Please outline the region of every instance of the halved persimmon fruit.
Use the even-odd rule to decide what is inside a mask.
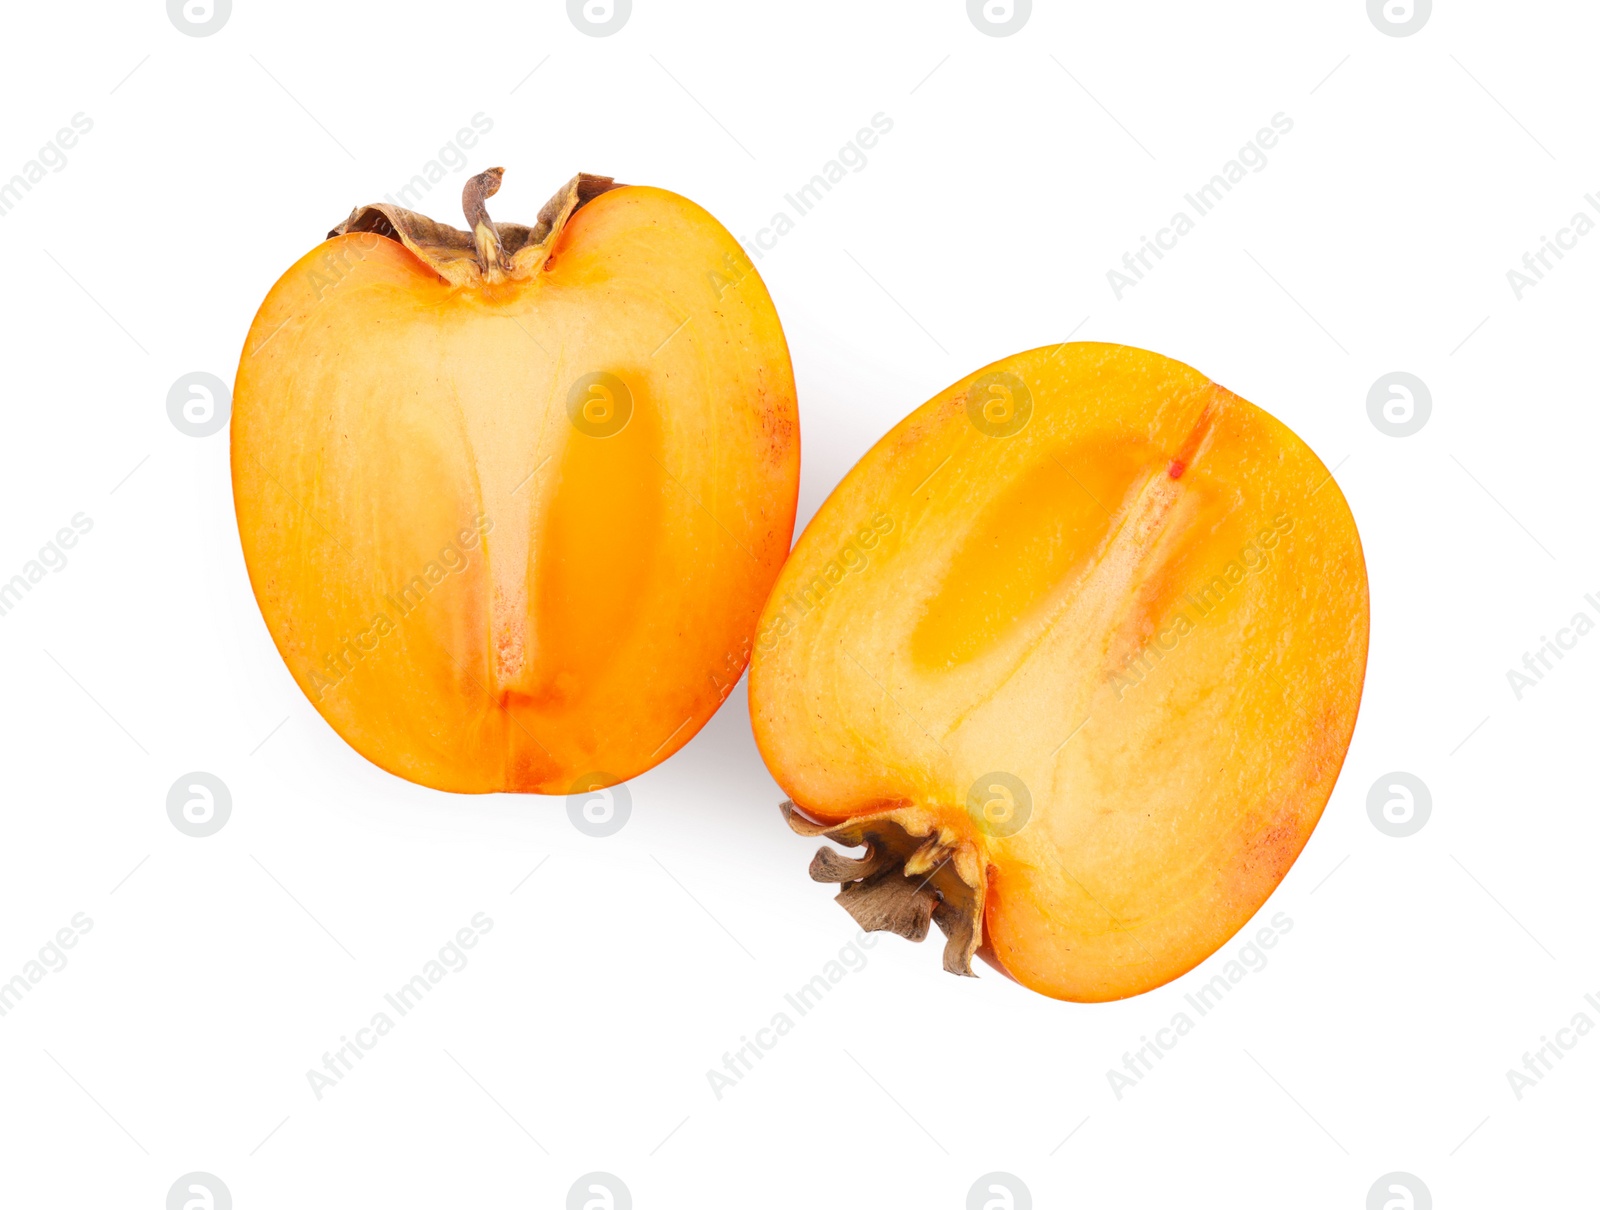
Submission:
[[[1146,350],[1076,342],[1015,355],[955,384],[905,418],[858,463],[810,522],[779,578],[759,625],[749,691],[754,732],[795,831],[867,849],[859,859],[822,849],[810,868],[862,925],[921,939],[932,920],[946,932],[945,968],[968,975],[974,953],[1030,988],[1059,999],[1097,1002],[1137,994],[1177,977],[1211,954],[1257,911],[1299,855],[1330,796],[1353,731],[1365,672],[1369,595],[1356,525],[1336,483],[1312,451],[1281,422],[1186,366]]]
[[[499,168],[472,178],[463,195],[470,233],[389,205],[363,206],[277,281],[258,312],[239,361],[232,421],[232,470],[240,534],[252,586],[273,639],[300,688],[350,746],[390,772],[442,791],[563,793],[612,783],[645,771],[687,742],[727,697],[747,662],[756,620],[792,537],[798,482],[798,428],[792,366],[769,293],[735,239],[708,213],[680,195],[579,175],[546,205],[533,228],[490,221],[484,202],[500,186]]]

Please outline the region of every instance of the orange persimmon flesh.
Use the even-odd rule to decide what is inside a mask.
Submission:
[[[274,286],[253,322],[238,371],[231,435],[235,497],[247,568],[268,629],[296,681],[325,719],[356,750],[389,772],[444,791],[565,793],[620,781],[650,768],[691,739],[736,684],[747,661],[755,622],[791,539],[798,481],[798,424],[788,349],[770,297],[734,238],[703,208],[664,190],[605,185],[606,192],[569,203],[533,259],[480,268],[466,235],[398,210],[332,238],[298,261]],[[429,245],[421,233],[447,230],[460,246]],[[417,237],[404,243],[388,221]]]
[[[812,876],[844,884],[840,899],[863,924],[921,937],[930,916],[947,931],[946,968],[966,974],[976,954],[1031,989],[1065,1000],[1100,1001],[1135,995],[1181,975],[1214,951],[1256,913],[1299,855],[1331,794],[1355,724],[1367,654],[1368,592],[1357,528],[1338,486],[1313,452],[1281,422],[1186,366],[1148,351],[1078,342],[1017,354],[951,386],[902,421],[857,464],[808,525],[778,580],[759,625],[748,693],[755,735],[797,831],[868,848],[862,860],[819,852]]]

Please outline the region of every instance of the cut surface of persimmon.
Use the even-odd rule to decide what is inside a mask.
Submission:
[[[769,294],[735,239],[707,211],[672,193],[580,174],[549,201],[532,228],[490,220],[484,202],[499,189],[500,168],[472,177],[463,195],[470,233],[386,204],[360,207],[273,286],[248,333],[235,384],[231,442],[235,502],[247,569],[269,631],[296,682],[326,720],[358,752],[398,776],[445,791],[562,793],[598,788],[646,771],[691,739],[741,678],[757,618],[792,537],[798,482],[798,421],[789,353]]]
[[[795,831],[867,849],[859,859],[825,848],[812,860],[812,877],[843,886],[837,898],[861,924],[921,940],[933,921],[946,933],[945,968],[968,975],[975,954],[1028,987],[1061,1000],[1104,1001],[1140,993],[1180,976],[1218,948],[1257,911],[1299,855],[1330,796],[1353,732],[1365,671],[1369,597],[1357,528],[1337,484],[1308,446],[1278,420],[1183,364],[1141,349],[1075,342],[1015,355],[956,383],[904,419],[857,464],[809,523],[777,582],[758,629],[748,694],[755,734]]]

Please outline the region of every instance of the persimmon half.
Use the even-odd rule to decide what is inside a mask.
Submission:
[[[737,242],[707,211],[673,193],[580,174],[545,205],[534,227],[492,222],[483,203],[500,187],[500,168],[472,177],[463,195],[470,233],[387,204],[361,207],[276,282],[256,316],[240,358],[232,419],[232,470],[239,529],[250,580],[270,633],[295,680],[327,722],[356,750],[391,773],[443,791],[564,793],[611,784],[647,770],[686,743],[724,701],[746,666],[757,617],[792,539],[798,483],[798,422],[790,357],[771,297]]]
[[[1278,420],[1187,366],[1153,353],[1109,344],[1071,343],[1017,354],[954,384],[900,422],[851,471],[808,525],[780,576],[760,621],[748,692],[755,735],[795,831],[867,849],[859,859],[823,848],[810,867],[863,926],[921,939],[934,921],[946,932],[945,969],[969,975],[974,954],[1033,990],[1064,1000],[1101,1001],[1134,995],[1176,978],[1217,949],[1258,910],[1301,852],[1332,791],[1354,729],[1367,660],[1368,590],[1357,528],[1337,484],[1310,448]]]

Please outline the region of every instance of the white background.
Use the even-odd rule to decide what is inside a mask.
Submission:
[[[1015,36],[986,37],[958,1],[637,3],[619,34],[586,37],[556,1],[431,5],[238,0],[220,33],[185,37],[156,0],[8,8],[0,179],[9,178],[79,111],[94,127],[4,218],[5,439],[0,450],[0,580],[12,576],[77,512],[94,528],[0,624],[6,783],[0,837],[0,981],[18,973],[80,911],[94,927],[0,1022],[0,1202],[19,1206],[160,1207],[180,1173],[215,1173],[240,1207],[561,1206],[580,1173],[615,1173],[639,1206],[962,1205],[980,1173],[1014,1173],[1039,1206],[1362,1207],[1381,1173],[1414,1173],[1441,1207],[1567,1205],[1592,1188],[1600,1036],[1589,1035],[1519,1101],[1505,1075],[1600,992],[1595,916],[1594,684],[1600,636],[1589,636],[1519,702],[1505,673],[1600,591],[1594,540],[1596,233],[1518,301],[1505,274],[1600,190],[1593,124],[1593,5],[1450,0],[1412,37],[1381,34],[1360,1],[1039,5]],[[743,686],[687,749],[631,784],[632,820],[610,839],[580,834],[560,799],[444,796],[389,777],[344,746],[295,688],[255,608],[233,526],[226,433],[194,439],[167,420],[168,386],[196,369],[229,381],[253,311],[276,277],[351,209],[399,188],[479,112],[494,122],[470,164],[508,169],[495,217],[523,221],[578,168],[687,194],[747,241],[878,112],[894,122],[868,159],[758,262],[792,347],[803,422],[802,524],[861,452],[909,409],[987,361],[1072,336],[1145,346],[1187,362],[1291,424],[1335,472],[1360,525],[1372,584],[1371,655],[1359,727],[1325,818],[1260,919],[1286,912],[1293,930],[1139,1085],[1117,1098],[1106,1078],[1245,942],[1242,935],[1184,980],[1120,1004],[1057,1004],[982,968],[971,982],[940,972],[938,946],[888,938],[720,1101],[705,1076],[853,939],[853,924],[804,873],[813,844],[789,835],[752,740]],[[1105,275],[1279,111],[1295,124],[1270,157],[1120,302]],[[305,1077],[479,911],[495,926],[437,990],[319,1102]],[[192,769],[214,772],[233,792],[232,818],[209,840],[185,837],[166,818],[167,788]],[[1397,368],[1429,384],[1434,412],[1415,437],[1386,436],[1367,418],[1367,388]],[[1432,789],[1433,815],[1416,836],[1392,839],[1367,818],[1368,788],[1398,769]],[[459,224],[457,171],[419,208]]]

